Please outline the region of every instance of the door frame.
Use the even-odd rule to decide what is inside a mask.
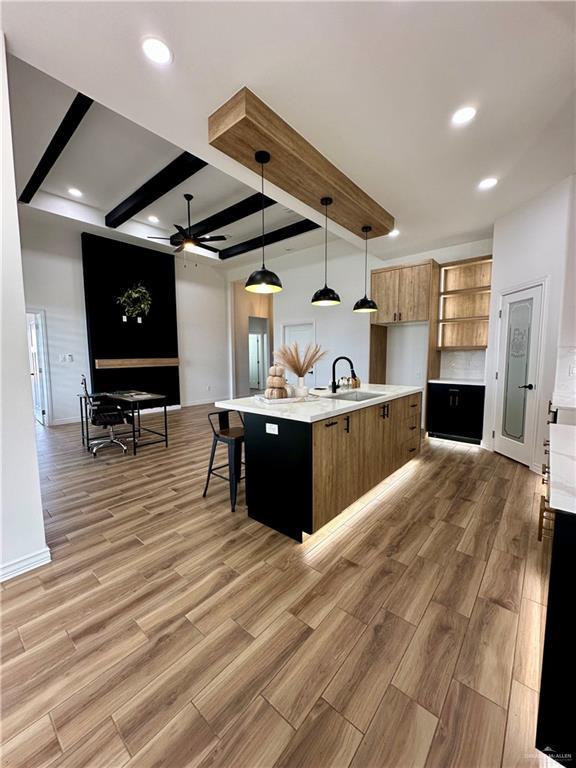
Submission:
[[[549,292],[548,287],[549,279],[546,275],[542,277],[515,284],[499,291],[497,295],[497,305],[496,354],[493,370],[500,376],[499,364],[502,350],[502,330],[504,298],[511,294],[530,289],[540,287],[541,291],[540,322],[536,354],[535,377],[537,402],[535,408],[533,430],[534,439],[529,456],[529,467],[532,471],[540,472],[541,468],[535,461],[538,451],[538,416],[541,410],[540,395],[543,389],[543,346],[544,340],[547,336],[548,314],[548,298]],[[502,379],[499,378],[495,383],[492,417],[492,449],[495,453],[495,437],[498,426],[498,417],[501,412],[501,405],[499,401],[499,392]]]
[[[45,426],[51,426],[53,410],[51,382],[51,376],[48,347],[46,311],[42,308],[34,305],[26,305],[25,310],[26,314],[33,314],[38,315],[40,323],[42,336],[41,343],[39,350],[41,354],[41,362],[44,379],[46,398]]]
[[[299,325],[311,325],[312,327],[313,342],[316,343],[317,336],[316,327],[316,319],[301,319],[299,320],[292,320],[284,321],[280,324],[280,328],[281,342],[283,346],[286,343],[285,338],[285,328],[290,326]],[[314,380],[313,384],[316,385],[316,367],[314,370]]]

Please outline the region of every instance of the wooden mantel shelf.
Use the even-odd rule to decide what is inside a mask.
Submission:
[[[266,167],[266,179],[316,210],[324,212],[319,200],[328,195],[334,199],[329,211],[329,218],[355,234],[362,236],[362,226],[369,225],[373,228],[368,237],[378,237],[386,235],[394,228],[394,217],[370,197],[245,86],[209,117],[209,143],[252,170],[259,172],[260,168],[253,157],[257,150],[267,150],[271,155],[271,161]]]

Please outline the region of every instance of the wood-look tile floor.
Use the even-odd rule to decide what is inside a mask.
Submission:
[[[200,768],[403,768],[482,768],[544,765],[547,760],[533,749],[549,563],[549,544],[536,541],[539,478],[526,468],[479,448],[439,441],[424,442],[422,453],[317,534],[300,545],[247,518],[242,491],[236,514],[230,514],[227,484],[213,479],[208,498],[201,498],[211,440],[205,406],[170,413],[170,446],[148,448],[135,457],[109,449],[95,459],[80,449],[77,426],[37,430],[47,535],[53,563],[2,585],[2,716],[3,766],[33,768],[64,766]]]

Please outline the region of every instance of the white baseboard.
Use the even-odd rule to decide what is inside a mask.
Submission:
[[[68,417],[66,418],[57,419],[53,419],[46,425],[50,427],[53,426],[57,426],[76,423],[80,424],[80,417]]]
[[[51,555],[48,547],[45,547],[40,550],[25,556],[21,557],[0,565],[0,582],[10,579],[50,562],[51,560]]]
[[[215,401],[221,399],[226,399],[224,398],[213,397],[208,399],[195,400],[184,403],[182,403],[182,407],[189,407],[201,405],[206,405],[210,404],[214,405]]]

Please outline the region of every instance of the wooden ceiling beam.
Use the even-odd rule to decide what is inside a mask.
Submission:
[[[105,216],[106,227],[116,228],[203,168],[207,166],[206,162],[187,152],[184,152],[177,157],[124,200]]]
[[[320,201],[323,196],[331,196],[333,200],[329,213],[331,219],[355,234],[362,237],[362,227],[369,224],[372,228],[369,237],[379,237],[388,234],[394,227],[394,217],[370,197],[245,86],[208,118],[209,143],[252,170],[259,172],[260,168],[253,157],[257,150],[267,150],[272,156],[265,169],[266,179],[319,212],[323,212]]]

